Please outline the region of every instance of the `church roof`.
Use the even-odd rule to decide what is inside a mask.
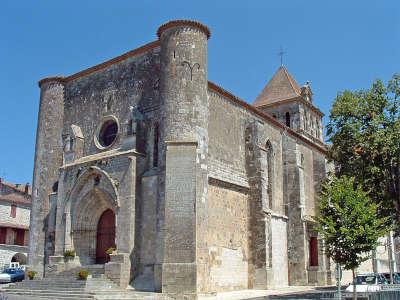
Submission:
[[[295,98],[301,96],[301,89],[298,84],[288,71],[284,66],[280,66],[279,68],[272,78],[264,88],[260,94],[256,99],[253,105],[258,107],[289,99]]]

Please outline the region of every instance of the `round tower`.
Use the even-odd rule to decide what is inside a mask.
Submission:
[[[161,101],[164,106],[165,119],[164,126],[164,133],[167,141],[174,140],[197,140],[199,132],[196,128],[198,126],[202,127],[206,126],[208,115],[207,84],[207,41],[210,36],[210,32],[208,28],[197,21],[177,20],[166,23],[157,30],[161,45],[161,66],[160,83]]]
[[[38,272],[41,277],[44,271],[45,258],[46,218],[49,207],[49,194],[53,192],[52,188],[58,180],[59,174],[59,168],[62,164],[62,137],[64,106],[64,77],[53,77],[43,79],[38,83],[41,90],[36,140],[32,193],[32,205],[30,222],[29,267]]]
[[[161,286],[162,292],[176,294],[184,294],[185,299],[196,299],[196,295],[199,291],[199,283],[202,279],[201,270],[205,267],[200,265],[199,253],[203,253],[205,240],[203,227],[205,223],[208,180],[207,176],[208,126],[209,106],[208,102],[207,59],[207,41],[210,36],[210,30],[199,22],[184,20],[175,20],[162,25],[157,32],[161,43],[160,92],[162,108],[162,141],[164,141],[162,166],[165,171],[165,181],[161,189],[164,194],[164,213],[162,267]]]

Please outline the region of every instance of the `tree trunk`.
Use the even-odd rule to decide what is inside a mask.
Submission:
[[[355,275],[355,268],[352,269],[353,285],[353,300],[357,300],[356,282]]]

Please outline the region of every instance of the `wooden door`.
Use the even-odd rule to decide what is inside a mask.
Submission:
[[[18,245],[23,246],[24,244],[25,234],[25,230],[21,229],[16,229],[16,233],[15,244]]]
[[[309,254],[310,266],[318,266],[318,242],[317,237],[312,237],[310,238],[309,247]]]
[[[6,238],[7,232],[7,228],[3,227],[0,227],[0,244],[6,244]]]
[[[96,256],[96,264],[103,264],[109,261],[109,255],[105,252],[111,247],[115,247],[115,215],[112,210],[108,209],[102,213],[97,226],[97,233]]]

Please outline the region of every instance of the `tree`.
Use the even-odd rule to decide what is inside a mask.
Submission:
[[[347,91],[338,94],[335,100],[330,113],[330,119],[327,129],[328,138],[331,143],[328,153],[328,157],[335,162],[336,168],[335,172],[338,177],[345,175],[355,177],[355,181],[366,191],[369,191],[369,195],[375,202],[381,204],[378,213],[382,216],[392,216],[391,220],[395,225],[394,229],[396,235],[400,235],[400,113],[399,109],[400,103],[400,74],[395,74],[386,87],[380,80],[375,81],[370,89],[353,92]]]
[[[375,249],[378,244],[378,238],[383,236],[388,232],[387,221],[388,217],[378,217],[379,206],[369,198],[368,193],[358,186],[354,178],[344,176],[340,178],[334,178],[324,183],[321,190],[320,210],[320,214],[316,219],[318,223],[317,231],[318,230],[325,242],[326,252],[328,256],[348,270],[352,270],[353,276],[353,288],[355,285],[355,270],[361,263],[369,258],[371,251]],[[354,289],[354,299],[356,299],[356,290]]]

